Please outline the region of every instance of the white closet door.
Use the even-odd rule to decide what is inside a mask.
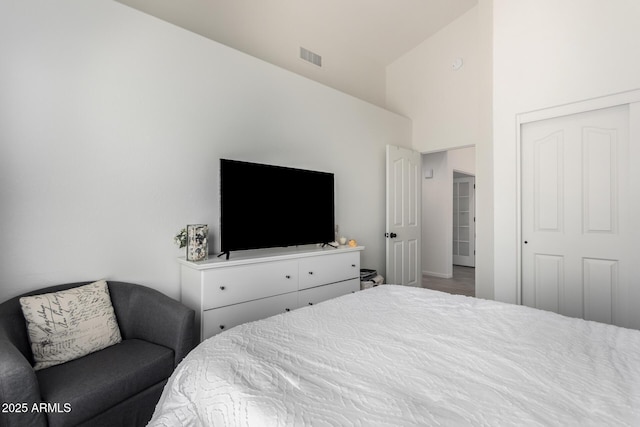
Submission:
[[[629,305],[627,299],[633,278],[633,270],[638,268],[633,235],[637,236],[637,218],[631,218],[630,198],[639,196],[640,183],[629,180],[629,164],[640,159],[630,159],[629,132],[629,105],[609,108],[524,124],[522,130],[522,304],[570,316],[625,326],[629,323]]]

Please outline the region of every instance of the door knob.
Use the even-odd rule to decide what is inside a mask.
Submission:
[[[392,232],[393,233],[385,233],[385,237],[390,238],[396,238],[397,236],[397,234]]]

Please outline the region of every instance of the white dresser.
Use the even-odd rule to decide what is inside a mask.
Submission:
[[[360,286],[360,253],[365,247],[313,248],[300,249],[281,249],[234,252],[229,260],[222,258],[213,258],[198,262],[187,261],[183,258],[177,259],[181,265],[181,302],[196,311],[197,336],[203,340],[231,327],[247,322],[257,320],[359,290]]]

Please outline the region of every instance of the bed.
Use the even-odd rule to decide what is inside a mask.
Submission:
[[[411,287],[384,285],[237,327],[204,341],[183,360],[167,384],[149,426],[292,426],[305,425],[346,426],[505,425],[609,426],[640,425],[640,331],[576,319],[525,307]]]

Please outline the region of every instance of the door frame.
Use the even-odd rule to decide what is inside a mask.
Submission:
[[[516,236],[517,240],[516,249],[516,303],[522,306],[522,176],[522,127],[528,123],[591,111],[629,104],[640,103],[640,89],[623,92],[552,107],[518,114],[516,116]],[[632,108],[630,112],[630,119],[629,140],[631,145],[638,140],[640,133],[640,125],[636,119],[640,119],[640,108]]]

